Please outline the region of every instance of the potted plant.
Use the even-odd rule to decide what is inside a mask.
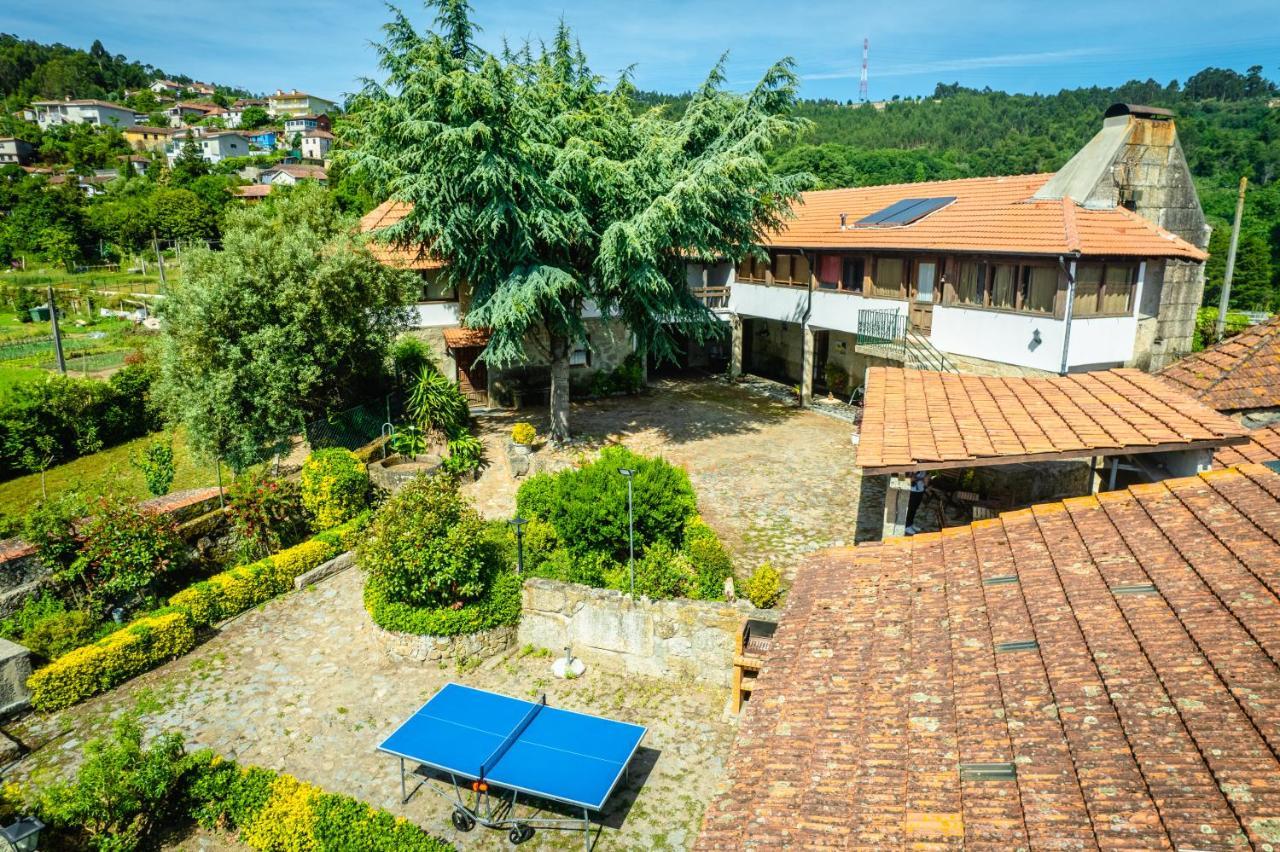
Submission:
[[[513,449],[520,454],[527,455],[531,453],[537,436],[535,427],[527,422],[518,422],[513,426],[511,436]]]

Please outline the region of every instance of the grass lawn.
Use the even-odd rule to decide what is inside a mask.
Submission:
[[[0,400],[4,399],[11,390],[18,385],[28,382],[43,380],[49,373],[38,368],[5,364],[0,364]]]
[[[50,496],[70,490],[78,489],[89,495],[113,493],[142,498],[149,497],[143,475],[130,464],[130,454],[139,452],[151,441],[164,437],[164,433],[156,433],[55,467],[46,472],[46,485]],[[217,475],[213,466],[196,460],[185,442],[183,430],[177,429],[173,441],[176,473],[172,491],[217,484]],[[0,483],[0,515],[22,517],[41,497],[40,474],[33,474]],[[231,473],[223,468],[224,484],[229,482]]]

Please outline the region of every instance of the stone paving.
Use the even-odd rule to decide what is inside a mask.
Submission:
[[[616,793],[595,849],[682,849],[692,844],[706,803],[719,780],[735,727],[724,714],[727,694],[701,685],[616,675],[593,669],[577,681],[552,679],[549,658],[515,651],[473,668],[393,662],[381,651],[361,602],[362,577],[352,568],[303,591],[281,597],[226,624],[218,634],[186,656],[81,705],[50,715],[28,715],[5,730],[33,751],[6,774],[5,780],[66,778],[79,761],[84,742],[109,729],[111,718],[136,709],[148,731],[178,730],[193,747],[207,746],[228,757],[289,773],[331,791],[346,793],[411,819],[465,849],[491,849],[507,847],[506,835],[479,829],[461,836],[450,826],[448,804],[424,791],[401,807],[396,762],[373,751],[376,743],[450,679],[523,697],[545,692],[551,705],[597,713],[650,726],[629,782]],[[541,831],[522,849],[581,848],[581,833]],[[212,850],[240,848],[229,839],[198,833],[169,848]]]
[[[847,545],[879,534],[883,505],[883,479],[863,479],[853,472],[855,449],[850,439],[857,427],[846,421],[799,409],[788,399],[713,379],[697,380],[657,380],[643,395],[574,403],[569,420],[575,444],[558,450],[543,445],[533,456],[540,469],[560,468],[608,443],[621,443],[640,453],[661,455],[687,469],[699,501],[700,511],[733,552],[740,575],[762,562],[770,561],[788,577],[806,554],[821,548]],[[514,421],[529,420],[545,435],[547,424],[545,408],[501,413],[481,417],[477,422],[493,463],[467,490],[487,517],[512,517],[517,480],[511,478],[502,449]]]

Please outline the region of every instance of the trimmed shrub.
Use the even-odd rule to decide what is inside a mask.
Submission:
[[[695,574],[695,580],[690,597],[706,600],[722,600],[724,596],[724,581],[733,574],[733,565],[731,557],[712,529],[696,516],[686,522],[683,551]]]
[[[448,636],[472,633],[518,622],[521,614],[522,581],[520,577],[511,572],[502,572],[495,577],[482,598],[457,608],[447,606],[437,608],[417,607],[390,599],[381,584],[372,578],[366,583],[364,594],[365,606],[375,624],[387,630],[423,636]]]
[[[549,553],[542,561],[533,565],[529,573],[534,576],[597,587],[605,586],[605,578],[618,568],[619,563],[608,554],[597,553],[581,555],[575,554],[564,548],[557,548]]]
[[[368,504],[371,486],[366,469],[354,452],[341,448],[329,448],[313,452],[304,463],[301,475],[302,501],[313,522],[313,529],[324,530],[337,526],[357,516]]]
[[[166,516],[144,511],[133,502],[120,500],[103,500],[90,517],[79,525],[78,533],[82,542],[79,555],[68,572],[59,573],[58,579],[81,587],[93,604],[123,603],[146,590],[160,575],[168,570],[183,550],[176,523]]]
[[[458,492],[457,483],[448,476],[420,476],[405,485],[379,509],[359,550],[360,565],[389,599],[416,607],[460,606],[478,598],[485,589],[486,546],[480,517]]]
[[[676,547],[681,545],[685,520],[696,512],[696,501],[692,487],[684,470],[661,459],[640,456],[620,446],[604,448],[598,459],[577,469],[535,476],[522,485],[517,496],[517,510],[522,516],[539,518],[552,524],[561,542],[576,553],[606,553],[621,561],[628,556],[628,516],[626,479],[617,472],[625,468],[635,470],[633,489],[635,544],[637,554],[659,540]]]
[[[755,606],[762,609],[767,609],[776,606],[782,596],[782,586],[780,574],[769,562],[760,565],[747,580],[743,587],[743,594]]]
[[[247,560],[260,558],[270,553],[297,543],[307,534],[307,524],[299,484],[287,479],[248,474],[237,478],[230,489],[226,513],[229,519],[238,555]]]
[[[169,608],[144,617],[90,645],[75,649],[32,674],[28,681],[33,707],[40,710],[56,710],[72,705],[191,650],[195,645],[195,629],[188,612]]]
[[[687,557],[664,541],[659,541],[645,549],[643,557],[635,563],[635,590],[637,594],[655,598],[689,597],[696,581],[694,570]]]

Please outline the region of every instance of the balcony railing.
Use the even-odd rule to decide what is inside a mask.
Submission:
[[[692,292],[706,307],[712,310],[726,310],[729,305],[729,286],[717,286],[715,287],[707,287],[693,288]]]
[[[946,356],[935,347],[926,336],[910,328],[907,315],[894,310],[859,310],[858,315],[858,327],[855,346],[857,351],[902,362],[904,367],[945,372],[959,372]]]

